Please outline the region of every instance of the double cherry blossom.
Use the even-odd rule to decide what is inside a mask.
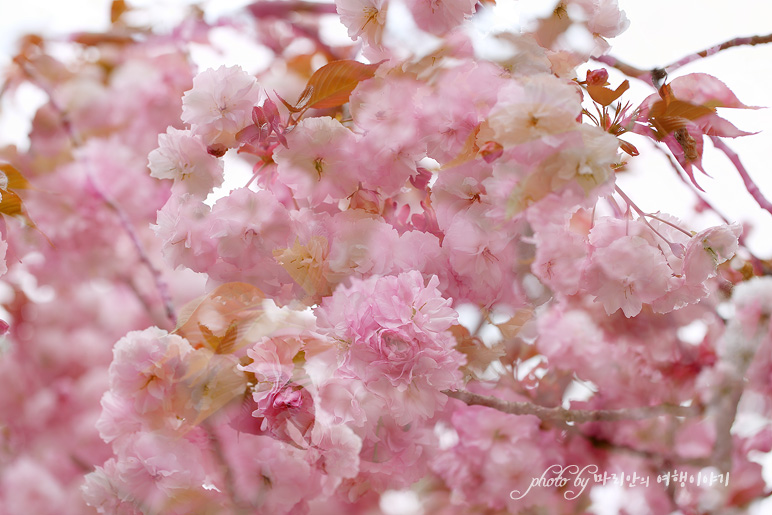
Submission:
[[[166,36],[133,26],[114,4],[114,32],[74,37],[90,50],[71,63],[58,62],[42,42],[26,41],[7,88],[30,81],[49,96],[33,119],[29,150],[0,148],[4,305],[10,319],[0,357],[0,411],[12,415],[0,422],[0,511],[12,513],[376,513],[396,490],[416,494],[423,513],[591,513],[599,484],[568,495],[564,488],[527,488],[552,465],[652,476],[649,487],[628,488],[644,507],[634,513],[738,513],[768,491],[754,454],[772,449],[769,427],[736,430],[734,419],[755,409],[768,423],[772,298],[768,263],[746,250],[740,223],[695,227],[666,213],[642,211],[617,180],[650,138],[699,189],[692,167],[703,170],[703,139],[749,135],[718,116],[716,107],[747,109],[720,79],[701,73],[650,81],[657,89],[638,102],[601,67],[577,77],[577,67],[592,57],[608,62],[609,41],[630,24],[615,0],[563,1],[529,33],[500,35],[504,56],[486,59],[467,25],[475,12],[492,6],[463,0],[409,0],[405,4],[424,40],[438,43],[434,50],[412,48],[390,19],[400,10],[395,1],[339,0],[332,4],[256,2],[243,17],[211,23],[195,15]],[[196,71],[180,51],[225,30],[247,33],[270,51],[269,66],[255,76],[235,64]],[[728,474],[728,483],[664,488],[656,478],[675,468],[692,474]],[[584,54],[562,47],[559,33],[572,26],[589,32],[595,46]],[[317,25],[336,12],[353,44],[335,47]],[[252,167],[252,177],[237,184],[231,174],[237,160]]]

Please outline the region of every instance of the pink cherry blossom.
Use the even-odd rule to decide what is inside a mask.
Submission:
[[[278,292],[286,285],[291,284],[291,280],[284,269],[273,258],[273,250],[290,247],[290,221],[286,208],[267,190],[255,192],[245,188],[241,188],[234,191],[229,195],[218,200],[212,208],[209,226],[206,235],[201,235],[206,241],[216,244],[217,261],[207,271],[211,277],[224,282],[248,277],[264,291],[273,294]]]
[[[741,227],[737,223],[730,226],[712,227],[695,235],[690,241],[686,248],[684,259],[684,272],[688,284],[694,285],[703,282],[716,273],[716,267],[731,258],[736,252],[738,245],[738,239],[742,231]]]
[[[584,287],[600,301],[609,315],[621,308],[627,317],[636,316],[641,310],[643,304],[651,302],[667,292],[668,280],[672,272],[660,250],[652,246],[642,238],[634,236],[625,236],[604,247],[594,249],[590,258],[590,263],[584,281]]]
[[[338,121],[328,117],[303,119],[287,137],[288,148],[279,148],[275,153],[275,159],[278,165],[277,175],[279,180],[291,188],[297,200],[308,202],[313,206],[326,202],[335,202],[352,194],[356,189],[359,182],[354,171],[349,165],[352,147],[356,139],[355,135]]]
[[[555,141],[550,136],[573,130],[577,126],[576,119],[581,110],[581,99],[576,88],[569,83],[549,75],[536,75],[526,79],[523,84],[513,82],[500,90],[498,102],[491,111],[488,121],[494,139],[505,146],[511,146],[537,139],[543,139],[547,142]]]
[[[629,131],[665,144],[680,170],[707,169],[712,156],[704,154],[704,135],[729,157],[758,205],[772,211],[737,155],[715,137],[751,136],[715,114],[715,108],[749,108],[718,78],[699,72],[671,78],[641,73],[646,63],[623,64],[603,55],[629,23],[617,0],[565,0],[518,32],[489,24],[501,7],[471,0],[336,0],[334,3],[252,2],[237,13],[214,13],[209,5],[191,11],[163,28],[142,26],[138,8],[114,1],[110,26],[95,32],[24,37],[2,73],[0,104],[24,102],[32,91],[29,139],[0,147],[0,513],[271,514],[279,515],[399,512],[395,497],[413,504],[411,513],[458,515],[471,513],[552,513],[562,515],[599,510],[614,498],[596,479],[579,493],[574,486],[538,486],[519,498],[535,478],[554,467],[626,474],[620,505],[607,508],[641,513],[741,513],[762,501],[767,490],[758,460],[772,449],[772,430],[746,422],[772,418],[772,286],[768,258],[741,237],[741,226],[727,222],[708,228],[713,199],[705,192],[694,212],[706,215],[679,219],[661,211],[637,180],[616,180],[637,173],[638,157],[654,151]],[[674,76],[686,64],[705,66],[714,54],[738,46],[755,53],[765,37],[740,37],[663,66]],[[673,481],[668,488],[656,480],[669,470],[730,473],[728,485]],[[354,44],[340,45],[328,24],[340,20]],[[651,483],[631,485],[629,474],[650,475]],[[196,63],[217,62],[194,78]],[[248,61],[250,70],[218,62]],[[629,92],[620,74],[638,81]],[[658,179],[657,170],[646,170],[643,181]],[[589,54],[597,57],[582,81]]]
[[[624,11],[619,9],[617,0],[592,0],[592,2],[582,1],[576,2],[580,5],[591,15],[588,21],[588,28],[593,33],[608,38],[612,38],[618,36],[628,28],[630,23]]]
[[[182,513],[191,508],[196,494],[205,495],[204,483],[207,479],[200,447],[184,438],[172,437],[162,433],[135,433],[119,449],[120,460],[109,460],[102,469],[93,473],[84,486],[84,496],[91,505],[106,513],[116,510],[120,513],[136,513],[128,508],[127,504],[145,506],[149,509],[171,513]],[[119,503],[110,494],[118,496]]]
[[[187,358],[194,350],[185,339],[157,328],[152,327],[143,331],[131,332],[115,344],[113,361],[110,367],[111,383],[112,391],[116,394],[132,399],[134,406],[138,413],[142,413],[160,408],[173,397],[172,390],[177,382],[181,381],[187,373]]]
[[[454,341],[446,331],[455,318],[455,313],[439,295],[437,278],[432,278],[427,286],[418,271],[397,276],[373,277],[365,281],[354,279],[350,287],[341,287],[317,309],[320,332],[345,342],[346,349],[339,373],[346,377],[356,377],[363,382],[369,391],[386,402],[396,419],[404,425],[414,418],[428,418],[445,403],[439,390],[454,387],[458,380],[458,367],[464,359],[452,349]]]
[[[213,188],[221,185],[223,178],[223,165],[218,159],[208,154],[206,148],[199,138],[192,135],[191,131],[182,131],[169,127],[166,134],[162,134],[158,136],[159,148],[150,153],[148,157],[151,176],[160,179],[172,179],[187,192],[204,198]]]
[[[411,0],[408,5],[417,25],[422,29],[433,34],[441,35],[458,26],[465,18],[470,16],[474,13],[476,4],[470,0]]]
[[[361,37],[367,42],[377,46],[381,44],[388,8],[388,4],[387,0],[336,0],[336,9],[340,17],[341,22],[347,27],[349,37],[353,40]]]
[[[545,284],[554,290],[567,295],[574,295],[580,287],[581,273],[585,268],[588,250],[586,244],[580,235],[564,228],[554,226],[539,232],[536,237],[536,253],[535,260],[531,268],[534,274]]]
[[[215,243],[206,238],[211,222],[208,217],[212,210],[202,200],[189,193],[178,195],[172,195],[162,209],[157,212],[156,224],[151,226],[157,236],[163,243],[163,253],[166,260],[172,267],[185,266],[194,271],[198,272],[208,270],[217,259]]]
[[[264,95],[256,79],[237,66],[228,67],[222,66],[216,70],[209,69],[196,76],[193,80],[193,89],[187,91],[183,97],[182,121],[191,125],[192,133],[201,137],[207,148],[212,149],[217,153],[222,153],[228,148],[236,146],[236,134],[251,123],[252,109],[263,101]]]

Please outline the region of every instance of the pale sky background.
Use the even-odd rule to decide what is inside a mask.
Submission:
[[[769,34],[772,30],[772,2],[755,0],[618,0],[631,22],[628,31],[611,41],[611,56],[643,69],[664,66],[689,54],[737,37]],[[73,31],[102,30],[109,24],[109,0],[0,0],[0,70],[8,64],[19,35],[30,32],[64,35]],[[661,210],[683,218],[695,231],[720,222],[711,215],[693,216],[694,195],[674,174],[668,163],[641,138],[631,139],[643,155],[630,161],[631,172],[618,177],[619,186],[646,212]],[[738,174],[726,158],[706,142],[703,163],[712,177],[698,176],[697,180],[706,191],[706,197],[732,221],[751,222],[754,226],[748,237],[751,250],[762,258],[772,258],[772,215],[760,209],[746,191]],[[730,49],[711,57],[694,62],[680,69],[668,78],[696,72],[709,73],[723,80],[744,104],[772,107],[772,44]],[[725,140],[740,156],[748,171],[767,198],[772,199],[772,109],[746,110],[723,109],[719,113],[744,131],[760,131],[757,135]],[[29,117],[43,100],[33,89],[21,89],[15,103],[5,102],[0,113],[0,145],[12,142],[24,146]],[[537,15],[551,12],[555,2],[548,0],[498,0],[497,11],[490,19],[499,27],[523,23]],[[202,67],[223,64],[240,64],[247,68],[254,67],[254,53],[238,52],[246,44],[223,35],[219,42],[229,50],[223,57],[201,48],[193,55]],[[146,7],[146,18],[160,27],[173,25],[183,6],[193,3],[187,0],[128,0],[129,5]],[[210,18],[227,13],[251,2],[243,0],[206,0],[201,2]],[[614,513],[625,501],[620,490],[605,490],[602,515]],[[653,92],[649,87],[631,79],[631,90],[624,96],[636,104]],[[751,509],[752,514],[772,513],[772,499]],[[616,86],[625,77],[610,69],[612,86]],[[345,36],[345,28],[336,24],[327,28]],[[772,465],[765,469],[768,484],[772,483]],[[390,16],[399,16],[399,10],[393,8]]]

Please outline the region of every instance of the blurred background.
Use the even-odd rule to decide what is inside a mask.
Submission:
[[[611,41],[611,56],[642,69],[665,66],[685,56],[737,37],[772,33],[772,3],[755,0],[680,0],[676,2],[665,0],[618,0],[631,22],[628,31]],[[18,37],[26,33],[65,36],[74,31],[99,31],[108,28],[111,0],[28,0],[10,5],[9,0],[2,0],[6,7],[0,7],[0,69],[7,65],[14,53]],[[695,231],[721,222],[714,214],[706,213],[698,216],[694,214],[695,197],[688,187],[677,178],[664,156],[648,150],[649,142],[632,136],[633,144],[640,144],[641,156],[630,160],[629,172],[620,176],[621,187],[646,212],[664,211],[684,219]],[[727,158],[708,143],[705,149],[706,170],[713,178],[698,176],[698,182],[705,189],[707,198],[730,220],[746,224],[746,236],[750,250],[763,259],[772,258],[772,215],[760,208],[747,192],[738,174]],[[772,44],[732,48],[680,68],[669,79],[695,72],[712,74],[724,81],[744,104],[754,106],[772,107]],[[721,109],[720,114],[742,130],[759,134],[726,141],[741,157],[746,169],[765,195],[772,199],[772,167],[769,154],[772,141],[772,109],[751,110]],[[247,0],[130,0],[133,21],[145,23],[161,30],[169,29],[195,4],[202,9],[208,22],[233,13],[251,2]],[[550,15],[556,3],[542,0],[499,0],[495,7],[487,7],[478,12],[476,26],[483,37],[490,32],[507,28],[528,28],[538,17]],[[11,143],[24,147],[32,113],[44,100],[43,93],[26,86],[0,106],[0,145]],[[255,60],[261,49],[230,31],[224,30],[214,38],[214,45],[222,50],[220,55],[205,47],[193,48],[192,57],[202,67],[238,64],[250,71],[259,71],[261,64]],[[654,91],[641,81],[631,80],[631,88],[624,97],[636,104]],[[331,15],[324,32],[330,37],[349,43],[345,28]],[[391,8],[389,23],[410,35],[411,28],[399,8]],[[566,33],[571,45],[581,47],[587,35],[578,30]],[[626,77],[612,69],[610,73],[612,86]],[[249,174],[235,165],[236,173]],[[583,78],[585,66],[578,73]],[[603,65],[591,62],[592,68]]]

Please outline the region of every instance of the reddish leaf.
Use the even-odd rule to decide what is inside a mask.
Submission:
[[[279,95],[275,90],[274,93],[276,96],[288,110],[292,113],[297,113],[301,111],[303,109],[299,109],[294,106],[293,106]]]
[[[664,100],[656,102],[651,108],[649,115],[654,118],[665,117],[682,118],[693,121],[705,116],[716,113],[713,109],[703,106],[680,100],[672,100]]]
[[[500,343],[492,347],[488,347],[477,337],[471,335],[468,329],[460,325],[454,325],[449,329],[457,341],[455,349],[465,355],[467,359],[466,365],[461,368],[462,372],[467,376],[478,379],[482,379],[485,372],[492,363],[497,361],[506,354],[505,350]]]
[[[31,188],[30,184],[22,174],[14,167],[7,163],[0,163],[0,171],[5,174],[8,180],[7,189],[0,191],[1,198],[0,201],[0,214],[17,217],[21,217],[28,226],[38,231],[48,242],[52,246],[54,245],[47,236],[37,228],[36,224],[31,220],[24,207],[22,199],[15,193],[14,189],[26,189]]]
[[[207,418],[235,400],[244,396],[247,389],[247,379],[244,373],[237,368],[239,361],[237,357],[230,354],[214,353],[205,347],[196,350],[189,359],[189,367],[184,380],[190,390],[190,400],[188,406],[196,411],[191,418],[192,425],[198,425]]]
[[[255,340],[256,333],[249,334],[253,330],[259,333],[264,295],[259,289],[247,283],[234,282],[221,285],[209,294],[186,305],[180,313],[177,327],[174,332],[187,339],[196,348],[206,348],[218,354],[233,352]]]
[[[208,344],[207,346],[217,354],[228,354],[233,352],[238,336],[238,326],[234,320],[222,336],[217,336],[206,326],[200,323],[199,324],[199,329],[202,335]]]
[[[1,191],[2,197],[0,201],[0,213],[11,216],[24,216],[24,212],[21,199],[14,191]]]
[[[328,108],[340,106],[348,102],[351,93],[360,82],[373,77],[377,69],[384,61],[373,64],[365,64],[351,60],[340,60],[331,62],[317,70],[310,78],[305,89],[301,94],[296,105],[296,109],[305,108]]]
[[[713,136],[728,137],[734,138],[734,137],[750,135],[756,134],[756,132],[749,132],[743,131],[734,126],[732,123],[716,115],[712,115],[700,120],[698,124],[703,132],[707,135]]]
[[[111,23],[115,24],[128,9],[125,0],[113,0],[111,6],[110,13]]]
[[[587,90],[593,100],[598,103],[604,106],[608,106],[619,98],[623,93],[630,88],[629,81],[626,80],[619,85],[616,90],[612,90],[604,86],[592,85],[587,85]]]
[[[293,246],[285,249],[274,249],[273,254],[275,259],[289,274],[295,282],[303,288],[309,296],[315,297],[329,295],[333,287],[325,276],[324,271],[324,266],[328,251],[328,241],[322,236],[312,236],[306,245],[301,245],[297,237]]]
[[[7,163],[0,163],[0,171],[6,174],[8,181],[7,189],[26,189],[30,187],[28,182],[16,168]]]
[[[664,93],[664,99],[656,102],[652,105],[648,115],[650,123],[657,133],[657,138],[661,140],[676,131],[685,128],[688,123],[708,116],[715,116],[714,109],[692,103],[674,99],[669,94],[669,89],[663,89]]]
[[[675,96],[682,100],[712,108],[720,107],[748,109],[760,109],[756,106],[748,106],[741,102],[725,83],[715,77],[708,74],[700,73],[695,73],[676,78],[669,84]]]
[[[639,152],[635,146],[628,142],[620,139],[620,147],[623,151],[632,156],[636,156],[639,155]]]
[[[441,170],[449,169],[460,165],[470,161],[476,158],[480,149],[477,144],[477,137],[481,129],[481,125],[477,125],[473,131],[471,131],[458,155],[441,167]]]

